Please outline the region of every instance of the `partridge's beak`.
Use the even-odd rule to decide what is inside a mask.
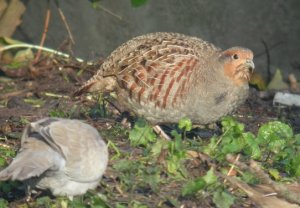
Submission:
[[[253,60],[247,59],[246,61],[246,65],[248,68],[250,73],[254,73],[253,72],[255,68],[255,66]]]

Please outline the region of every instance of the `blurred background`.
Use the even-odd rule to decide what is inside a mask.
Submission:
[[[236,0],[217,0],[213,1],[207,0],[149,0],[140,6],[134,6],[130,0],[102,0],[95,3],[87,0],[74,1],[70,0],[63,0],[59,5],[65,16],[74,37],[75,43],[72,49],[74,56],[89,60],[105,57],[119,45],[135,36],[151,32],[162,31],[177,32],[199,37],[225,49],[229,47],[239,45],[252,49],[255,54],[256,71],[260,73],[266,78],[267,74],[267,68],[270,68],[272,75],[278,67],[283,72],[284,78],[291,72],[300,78],[300,0],[246,0],[242,1]],[[22,22],[12,37],[25,42],[39,45],[44,28],[44,23],[47,9],[49,5],[47,0],[33,1],[23,1],[26,9],[22,17]],[[50,1],[51,16],[45,46],[56,49],[69,37],[54,1]]]

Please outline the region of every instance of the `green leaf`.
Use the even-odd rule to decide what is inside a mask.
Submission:
[[[192,129],[192,124],[191,120],[187,118],[183,118],[182,120],[181,118],[178,124],[179,129],[181,129],[187,131],[191,131]]]
[[[97,196],[93,196],[91,197],[92,201],[90,202],[92,202],[91,207],[96,208],[109,208],[109,205],[107,203],[107,198],[103,195],[99,195]]]
[[[137,208],[148,208],[148,206],[141,203],[141,202],[134,200],[132,201],[131,201],[128,207]]]
[[[170,155],[169,159],[168,157],[167,169],[169,173],[174,174],[178,173],[178,171],[177,173],[178,169],[180,169],[181,165],[178,157],[175,156],[177,155]]]
[[[270,90],[272,89],[273,90],[281,90],[288,89],[289,87],[287,83],[283,81],[283,79],[282,74],[280,69],[277,69],[274,75],[267,88]]]
[[[216,205],[219,208],[230,208],[234,203],[234,197],[230,194],[224,191],[216,191],[213,195],[213,201]]]
[[[290,158],[290,162],[288,163],[286,168],[289,173],[294,176],[299,177],[300,175],[300,157],[299,153],[296,155],[291,155]]]
[[[66,118],[68,117],[68,113],[61,110],[50,110],[48,114],[50,117]]]
[[[8,203],[5,199],[1,199],[0,197],[0,207],[4,207],[2,208],[7,207],[8,207]]]
[[[218,178],[214,173],[214,171],[212,167],[209,171],[207,171],[206,175],[202,177],[208,186],[209,185],[216,183]]]
[[[192,195],[196,193],[200,190],[204,189],[206,186],[207,185],[204,179],[202,178],[204,177],[201,177],[195,180],[191,181],[190,181],[184,186],[182,190],[181,195],[184,196]]]
[[[138,169],[138,163],[134,161],[125,159],[119,161],[113,165],[113,168],[121,172],[133,171]]]
[[[1,182],[0,180],[0,192],[2,192],[6,193],[10,192],[18,187],[22,186],[21,185],[21,182],[17,181],[9,181]]]
[[[242,134],[244,139],[246,143],[246,147],[244,151],[254,159],[260,159],[262,157],[262,153],[260,148],[254,135],[251,132],[247,132]]]
[[[159,185],[161,181],[160,174],[160,172],[157,168],[154,173],[148,174],[150,173],[145,173],[145,170],[142,174],[142,178],[146,184],[148,184],[154,192],[158,192],[159,190]]]
[[[246,172],[241,172],[242,176],[242,180],[247,183],[250,184],[255,184],[259,182],[259,179],[252,173],[248,171],[244,171]]]
[[[258,133],[258,137],[261,142],[269,143],[271,141],[280,140],[284,140],[289,139],[293,137],[293,132],[290,126],[286,124],[279,121],[274,121],[265,124],[260,127]]]
[[[6,165],[6,161],[5,158],[0,157],[0,167],[1,167]]]
[[[230,142],[232,143],[229,143],[223,146],[222,151],[222,153],[226,154],[225,155],[229,153],[237,153],[239,152],[244,148],[244,144],[238,139],[234,139]]]
[[[87,207],[84,203],[82,199],[76,197],[71,201],[69,201],[69,207],[76,208],[74,207],[79,208],[85,208]],[[49,207],[51,206],[46,206]]]
[[[38,206],[39,205],[46,205],[44,206],[50,207],[51,201],[51,199],[47,196],[42,196],[44,197],[37,198],[36,202]]]
[[[62,198],[63,199],[58,199],[57,202],[58,204],[59,202],[60,208],[68,208],[68,204],[69,200]]]
[[[160,139],[158,140],[152,145],[151,146],[151,152],[153,156],[158,156],[161,152],[163,149],[167,149],[168,147],[168,141]]]
[[[210,140],[209,144],[208,145],[203,147],[203,152],[208,155],[210,156],[214,156],[217,152],[217,146],[218,138],[215,136],[213,136]]]
[[[145,4],[148,0],[131,0],[131,5],[134,7],[139,7]]]
[[[272,152],[276,154],[277,154],[283,150],[286,146],[286,141],[282,139],[278,140],[276,140],[269,143],[269,148],[271,151]]]
[[[231,117],[227,116],[228,117],[224,117],[221,122],[223,128],[223,132],[225,133],[229,131],[231,133],[236,133],[234,134],[243,133],[244,131],[244,124],[239,123]]]
[[[146,146],[151,142],[155,142],[157,138],[152,128],[146,121],[147,120],[141,119],[139,118],[135,123],[134,127],[129,133],[129,139],[131,143],[131,145],[136,146],[137,146],[141,145]]]
[[[182,139],[180,134],[175,130],[173,130],[172,129],[171,134],[175,139],[173,141],[169,142],[169,149],[171,154],[174,154],[176,152],[180,152],[186,150],[183,147]]]
[[[29,61],[34,59],[34,57],[33,53],[31,49],[25,49],[23,50],[19,50],[16,54],[13,60],[13,62],[21,62],[19,63],[25,62],[25,63],[29,62]]]
[[[294,137],[294,144],[298,146],[300,146],[300,134],[296,134]]]
[[[122,204],[122,202],[119,202],[116,204],[116,208],[127,208],[129,207],[125,204]]]
[[[269,168],[269,173],[275,180],[279,180],[281,177],[279,171],[277,169],[271,168],[270,170]]]

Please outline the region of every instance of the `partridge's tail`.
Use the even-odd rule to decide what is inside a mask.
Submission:
[[[95,81],[91,82],[89,79],[89,81],[85,83],[71,95],[75,97],[76,97],[88,92],[92,92],[91,91],[92,86],[95,84]]]
[[[113,76],[104,77],[97,75],[96,75],[93,77],[84,84],[77,90],[76,90],[73,94],[74,97],[79,96],[85,93],[92,92],[101,92],[99,93],[108,92],[114,91],[117,85],[117,82],[115,77]]]

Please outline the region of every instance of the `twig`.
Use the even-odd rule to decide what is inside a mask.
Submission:
[[[44,45],[48,30],[49,23],[51,15],[51,12],[49,8],[49,0],[48,3],[48,7],[47,11],[44,25],[44,29],[41,40],[40,45],[40,47],[44,47],[42,46]],[[36,56],[34,60],[34,64],[35,63],[39,60],[41,54],[41,50],[40,48],[37,52]]]
[[[262,39],[263,46],[264,44],[266,54],[267,62],[267,82],[269,83],[271,79],[271,75],[270,64],[270,56],[269,49],[267,43],[263,40]]]
[[[118,19],[122,21],[123,19],[121,16],[114,13],[108,9],[99,4],[97,4],[97,8],[98,8],[104,11]]]
[[[155,125],[153,128],[154,131],[160,136],[164,139],[168,141],[172,140],[171,139],[162,129],[159,125]]]
[[[238,162],[241,155],[239,154],[238,154],[231,166],[227,174],[227,176],[230,176],[233,171],[234,168],[237,162]],[[224,179],[224,184],[226,181],[226,179]]]
[[[275,208],[288,207],[299,208],[299,206],[293,203],[293,204],[290,203],[282,199],[278,198],[275,196],[271,196],[267,197],[262,194],[262,193],[251,187],[246,183],[242,181],[241,181],[234,177],[230,177],[216,171],[215,170],[215,174],[219,177],[221,177],[229,181],[233,186],[237,187],[242,190],[247,194],[249,198],[253,200],[258,207],[265,208],[271,208],[269,207]]]
[[[61,95],[49,92],[44,92],[43,94],[46,96],[50,97],[59,98],[64,98],[66,99],[71,98],[69,96],[65,95]]]
[[[278,42],[268,47],[270,52],[272,50],[283,43],[283,41],[279,42]],[[261,56],[267,53],[266,52],[265,50],[263,51],[255,54],[255,56],[256,58]]]
[[[247,165],[238,161],[236,161],[236,166],[243,170],[248,170],[252,173],[262,181],[262,183],[270,185],[273,189],[277,193],[279,197],[282,197],[288,201],[292,203],[295,203],[300,204],[300,196],[292,191],[288,190],[285,185],[278,184],[271,179],[270,178],[261,168],[257,162],[253,160],[250,160],[250,165]],[[232,163],[234,162],[234,157],[231,155],[227,155],[226,160]]]
[[[19,96],[28,92],[30,91],[27,89],[24,90],[21,90],[8,93],[1,95],[0,94],[0,99],[5,99],[16,96]]]
[[[57,1],[55,1],[55,3],[57,7],[59,14],[65,26],[68,33],[70,39],[73,45],[75,44],[75,42],[70,28],[69,25],[66,20],[65,16],[62,11],[60,7],[59,6],[59,2]]]
[[[250,161],[250,165],[249,167],[251,172],[254,172],[259,178],[263,180],[264,183],[271,185],[274,190],[278,193],[278,196],[280,196],[284,198],[288,201],[292,203],[295,203],[300,204],[300,199],[299,194],[297,194],[287,189],[285,185],[279,184],[270,179],[270,177],[262,170],[257,162],[253,160]]]
[[[43,47],[36,45],[27,44],[23,43],[25,44],[17,44],[9,45],[2,47],[0,47],[0,52],[2,52],[6,50],[9,50],[15,48],[27,48],[39,50],[45,51],[51,53],[68,59],[69,57],[70,59],[70,55],[56,50],[45,47]],[[79,62],[84,62],[84,60],[79,58],[75,58],[77,57],[73,58]],[[91,65],[93,64],[89,62],[86,64]]]

